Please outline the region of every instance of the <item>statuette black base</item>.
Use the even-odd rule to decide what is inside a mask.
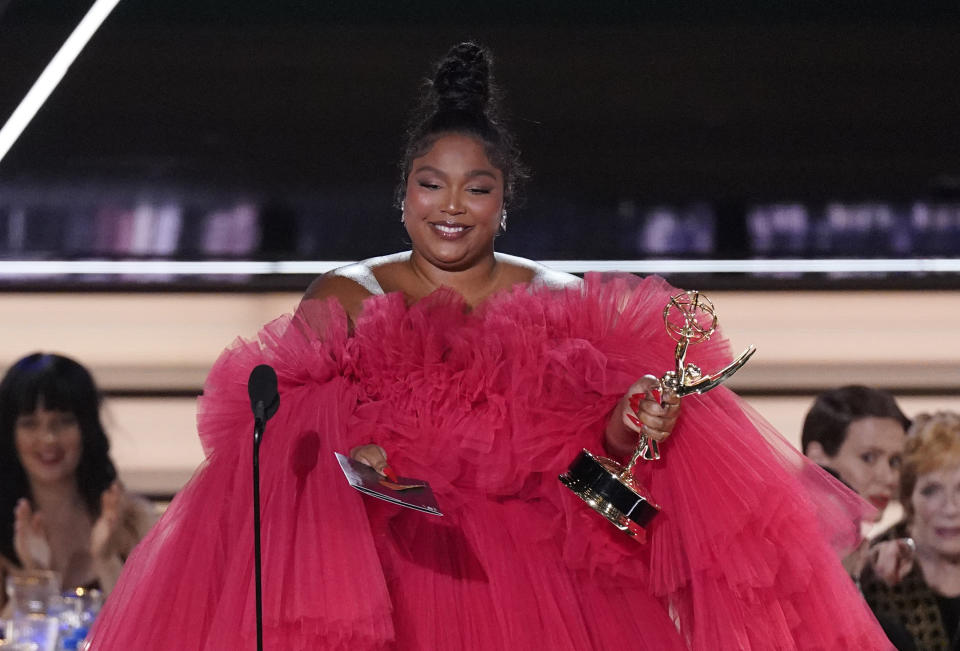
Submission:
[[[559,476],[559,480],[592,508],[603,516],[617,528],[632,536],[640,535],[660,509],[637,483],[632,476],[623,476],[624,466],[606,457],[596,457],[584,449],[572,463],[567,472]]]

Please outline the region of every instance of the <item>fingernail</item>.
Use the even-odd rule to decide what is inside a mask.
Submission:
[[[392,482],[397,483],[398,481],[398,477],[394,471],[392,470],[390,466],[384,466],[383,470],[383,474]]]
[[[638,418],[632,414],[628,413],[626,415],[629,420],[635,425],[639,427],[642,427],[642,423],[639,418]]]
[[[644,393],[635,393],[630,396],[629,401],[630,408],[634,411],[638,411],[639,409],[640,401],[644,399],[646,394]]]

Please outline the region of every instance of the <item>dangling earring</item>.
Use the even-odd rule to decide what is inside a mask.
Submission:
[[[504,208],[501,213],[500,224],[500,228],[502,232],[506,232],[507,228],[507,213]]]
[[[400,221],[401,223],[405,223],[405,207],[403,199],[401,202],[401,214]]]

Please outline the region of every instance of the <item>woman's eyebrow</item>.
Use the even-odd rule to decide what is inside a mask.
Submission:
[[[467,178],[474,178],[480,176],[486,176],[494,180],[496,180],[495,174],[488,170],[484,169],[478,169],[468,172],[466,175]]]
[[[465,174],[465,178],[475,178],[479,176],[486,176],[496,181],[496,176],[492,171],[485,169],[476,169],[470,171]],[[429,165],[424,165],[415,169],[413,173],[430,172],[446,178],[447,174],[439,169]]]
[[[428,165],[423,165],[414,170],[414,173],[427,172],[431,172],[441,176],[446,177],[446,174],[440,170],[432,166]]]

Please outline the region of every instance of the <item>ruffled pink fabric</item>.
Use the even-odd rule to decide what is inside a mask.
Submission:
[[[652,651],[738,649],[880,649],[891,648],[830,547],[853,543],[864,504],[802,458],[756,414],[726,388],[684,400],[683,414],[659,461],[641,465],[638,474],[662,508],[642,545],[629,539],[583,505],[556,479],[583,447],[602,453],[602,435],[612,407],[637,376],[672,368],[674,344],[662,329],[661,310],[674,290],[659,279],[590,275],[582,290],[517,289],[493,297],[471,313],[454,292],[440,290],[409,308],[398,293],[369,299],[350,337],[344,313],[335,302],[307,302],[296,315],[269,323],[254,342],[239,340],[224,353],[208,377],[197,420],[207,460],[131,558],[92,634],[92,649],[250,649],[255,635],[251,487],[252,423],[245,383],[253,366],[272,364],[279,375],[281,403],[261,446],[265,639],[268,649],[648,649]],[[347,486],[333,454],[373,440],[387,449],[396,472],[429,480],[446,516],[434,517],[363,497]],[[687,357],[709,371],[730,362],[728,346],[719,335],[690,349]]]

